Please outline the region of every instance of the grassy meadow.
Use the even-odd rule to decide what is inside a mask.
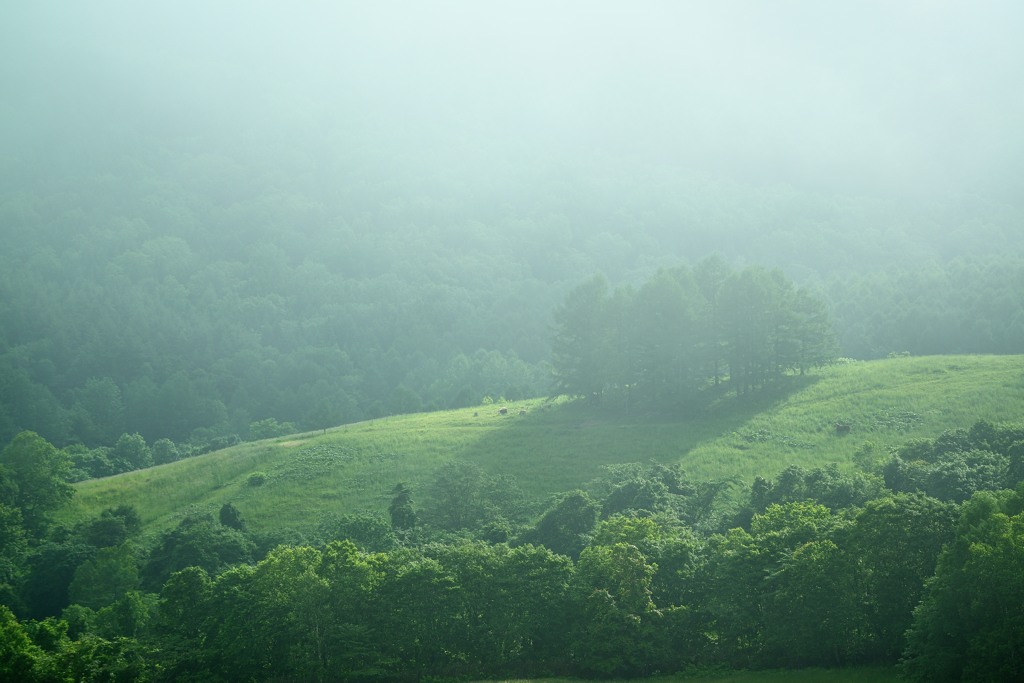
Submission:
[[[512,474],[528,497],[540,503],[553,493],[578,487],[599,475],[604,464],[642,461],[677,462],[695,479],[739,478],[747,483],[757,475],[771,476],[792,463],[811,468],[833,462],[848,467],[884,458],[888,448],[915,437],[934,437],[947,429],[968,427],[981,417],[995,423],[1019,423],[1024,415],[1024,356],[939,356],[843,363],[804,377],[791,377],[769,391],[740,398],[731,395],[687,414],[646,414],[590,405],[584,401],[538,399],[449,411],[389,417],[315,432],[244,444],[183,461],[77,484],[77,496],[66,514],[71,518],[95,515],[105,508],[127,502],[138,509],[148,532],[168,527],[190,506],[216,511],[226,501],[237,506],[252,529],[306,528],[323,512],[386,511],[393,485],[407,481],[419,497],[440,466],[451,460],[474,461],[490,474]],[[849,432],[837,433],[836,423],[849,424]],[[263,479],[262,485],[252,486],[253,475]]]

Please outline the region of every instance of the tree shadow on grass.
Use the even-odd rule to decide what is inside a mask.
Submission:
[[[646,405],[619,397],[614,400],[575,399],[533,400],[510,405],[503,414],[498,406],[488,406],[478,411],[476,419],[483,421],[502,420],[501,428],[487,430],[458,456],[478,464],[491,474],[511,475],[530,499],[543,500],[556,493],[578,488],[599,476],[604,466],[630,462],[677,462],[699,445],[739,430],[756,416],[772,409],[820,379],[817,375],[785,376],[762,389],[738,396],[724,386],[712,387],[686,400],[651,402]]]

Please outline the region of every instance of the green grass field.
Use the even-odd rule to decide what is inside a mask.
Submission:
[[[305,528],[322,512],[385,511],[393,485],[403,480],[420,492],[442,463],[452,460],[474,461],[491,474],[512,474],[529,498],[541,502],[553,493],[575,488],[599,475],[604,464],[642,461],[679,462],[693,479],[739,478],[750,482],[755,475],[772,476],[791,463],[811,468],[833,462],[852,468],[856,453],[870,443],[876,458],[883,458],[888,448],[915,437],[931,438],[950,428],[967,428],[981,417],[995,423],[1016,423],[1024,419],[1024,356],[950,356],[893,359],[837,365],[806,377],[793,377],[767,392],[740,399],[728,396],[694,414],[650,415],[596,408],[581,401],[539,399],[507,404],[507,416],[495,405],[451,411],[390,417],[317,432],[246,444],[175,463],[78,484],[75,501],[65,513],[69,520],[98,514],[104,508],[126,503],[137,507],[149,532],[170,526],[190,505],[214,511],[227,501],[236,504],[252,529]],[[267,475],[261,487],[246,482],[254,471]],[[850,425],[849,433],[837,434],[836,422]]]

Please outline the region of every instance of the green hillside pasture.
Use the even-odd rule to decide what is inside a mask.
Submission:
[[[873,457],[878,460],[885,458],[888,448],[914,438],[932,438],[949,429],[968,428],[981,418],[997,424],[1020,423],[1024,417],[1024,356],[941,356],[856,362],[830,368],[819,375],[819,380],[754,416],[739,429],[698,445],[683,458],[687,469],[698,476],[716,478],[734,475],[748,482],[756,475],[773,475],[791,463],[812,468],[832,462],[848,465],[855,461],[857,451],[873,444]],[[837,424],[849,425],[849,432],[840,433]]]
[[[582,486],[599,475],[603,465],[626,462],[679,462],[696,479],[738,478],[749,483],[755,475],[772,476],[792,463],[811,468],[834,462],[850,468],[859,451],[880,460],[890,447],[916,437],[933,437],[950,428],[968,427],[981,417],[996,423],[1019,422],[1024,414],[1024,357],[959,356],[892,359],[839,365],[809,377],[792,377],[772,390],[739,399],[726,397],[696,413],[675,416],[630,414],[577,401],[532,400],[509,404],[504,415],[494,406],[384,418],[313,433],[246,444],[180,462],[75,485],[79,493],[67,514],[72,518],[97,514],[104,508],[124,503],[136,505],[148,530],[167,527],[190,505],[214,511],[227,501],[235,504],[253,529],[309,528],[324,514],[386,509],[394,483],[408,481],[420,502],[440,465],[453,460],[473,461],[492,474],[511,474],[529,498],[541,505],[551,494]],[[250,485],[250,474],[265,474],[263,485]],[[846,433],[838,433],[836,423],[850,425]]]

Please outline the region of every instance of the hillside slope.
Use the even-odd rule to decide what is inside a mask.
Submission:
[[[407,481],[420,500],[440,465],[453,460],[473,461],[490,474],[512,474],[529,499],[539,504],[551,494],[583,485],[600,474],[602,465],[639,461],[680,462],[694,479],[738,478],[749,482],[756,475],[771,476],[792,463],[810,467],[836,462],[844,466],[884,456],[888,448],[915,437],[933,437],[948,429],[965,428],[981,418],[997,423],[1018,422],[1024,414],[1024,356],[937,356],[850,363],[836,366],[807,377],[794,377],[776,392],[742,400],[729,396],[691,415],[639,415],[574,401],[537,399],[509,404],[505,415],[495,406],[384,418],[317,432],[240,445],[193,459],[79,484],[69,518],[95,515],[107,507],[129,503],[138,509],[148,530],[154,531],[173,523],[189,505],[214,511],[227,501],[236,505],[254,530],[308,529],[321,514],[386,510],[394,484]],[[264,483],[253,486],[254,472]]]

